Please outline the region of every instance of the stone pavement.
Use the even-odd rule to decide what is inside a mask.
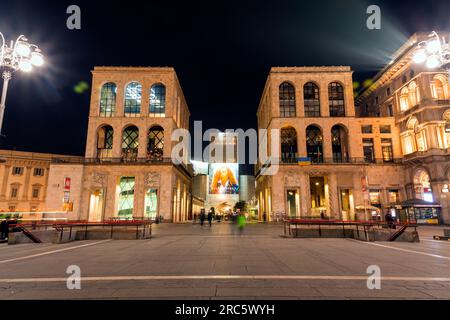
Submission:
[[[243,299],[440,299],[450,299],[450,243],[431,240],[433,234],[443,234],[442,227],[420,227],[421,243],[393,243],[383,242],[369,243],[346,239],[300,239],[282,238],[283,226],[279,224],[248,224],[242,235],[238,234],[231,223],[214,223],[211,229],[206,225],[202,228],[197,224],[160,224],[153,227],[154,238],[148,240],[98,241],[80,241],[60,245],[42,244],[0,245],[0,299]],[[81,267],[81,290],[68,290],[66,284],[66,268],[72,264]],[[379,266],[382,278],[380,290],[368,290],[366,268],[371,265]]]

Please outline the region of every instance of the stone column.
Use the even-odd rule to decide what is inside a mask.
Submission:
[[[113,158],[121,158],[122,152],[122,132],[123,128],[119,125],[115,125],[113,129],[114,129],[113,138],[113,148],[112,152],[113,154]]]
[[[28,200],[28,194],[30,186],[30,178],[32,167],[30,166],[26,166],[25,169],[26,170],[25,175],[25,179],[22,196],[22,200]]]
[[[337,177],[335,173],[330,173],[328,176],[328,184],[329,202],[330,212],[329,214],[331,218],[335,219],[339,218],[339,203],[338,198],[337,181]]]
[[[327,162],[332,162],[332,145],[331,132],[331,128],[327,125],[322,128],[323,142],[323,147],[322,145],[324,162],[329,161]]]

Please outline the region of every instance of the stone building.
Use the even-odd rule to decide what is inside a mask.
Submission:
[[[335,67],[271,67],[257,111],[258,129],[280,129],[280,143],[278,147],[280,158],[280,165],[277,173],[273,175],[263,175],[261,162],[256,166],[256,197],[259,203],[260,220],[265,212],[270,220],[280,219],[283,215],[306,218],[330,218],[343,220],[382,218],[388,209],[399,215],[396,206],[407,197],[405,186],[405,169],[401,162],[402,155],[400,141],[400,132],[393,117],[357,117],[355,113],[351,68],[346,66]],[[267,151],[272,149],[270,137],[267,141]]]
[[[72,220],[102,221],[112,218],[154,218],[159,214],[167,221],[180,222],[190,219],[191,195],[191,170],[184,164],[176,165],[171,162],[172,147],[176,143],[171,141],[172,132],[178,128],[188,129],[190,113],[175,71],[169,67],[95,67],[93,71],[91,99],[85,157],[81,160],[56,159],[50,166],[46,203],[47,208],[60,210],[66,205],[70,210],[66,216]],[[183,156],[187,164],[187,154]]]
[[[46,210],[45,204],[47,184],[50,164],[53,158],[68,158],[65,156],[42,153],[36,153],[17,151],[0,150],[0,216],[7,216],[17,214],[20,212],[23,219],[32,219],[41,218],[40,212]]]
[[[373,78],[372,85],[362,92],[356,101],[360,115],[364,117],[375,117],[379,119],[389,118],[394,122],[400,135],[403,158],[405,189],[409,214],[414,215],[422,220],[428,220],[440,214],[441,222],[450,223],[450,196],[449,192],[450,176],[450,99],[449,76],[446,71],[437,69],[432,70],[423,65],[413,63],[412,56],[418,43],[428,39],[428,33],[416,33],[394,54],[392,61]]]

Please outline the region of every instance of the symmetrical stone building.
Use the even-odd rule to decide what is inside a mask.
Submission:
[[[23,219],[40,219],[40,215],[37,213],[46,209],[45,204],[48,177],[50,164],[54,158],[64,159],[69,157],[60,155],[40,153],[36,153],[16,151],[0,150],[0,216],[10,216],[18,212],[28,212],[25,215],[21,214]]]
[[[263,175],[261,162],[256,169],[257,188],[256,195],[259,202],[260,216],[266,213],[269,219],[277,219],[284,215],[292,217],[313,218],[330,218],[347,220],[381,218],[386,210],[391,209],[398,217],[397,206],[407,197],[406,193],[399,131],[392,117],[356,117],[353,94],[352,73],[350,67],[340,66],[336,67],[278,67],[272,68],[266,82],[257,112],[258,129],[280,129],[280,165],[277,173],[273,175]],[[272,149],[270,137],[267,141],[267,151]]]
[[[73,220],[82,220],[97,221],[113,218],[153,218],[161,216],[167,221],[181,222],[189,219],[191,196],[191,172],[185,164],[176,165],[171,162],[172,143],[171,138],[172,132],[179,128],[189,129],[189,110],[174,69],[167,67],[95,67],[93,72],[91,100],[85,158],[72,161],[65,159],[50,165],[46,205],[48,209],[61,210],[66,203],[70,209],[67,218]]]
[[[430,70],[423,64],[415,64],[412,59],[418,43],[428,39],[429,33],[416,33],[394,54],[392,61],[374,77],[372,85],[363,92],[356,100],[360,116],[382,119],[388,118],[393,120],[400,134],[405,174],[405,189],[411,214],[430,216],[441,210],[441,221],[450,223],[450,196],[449,192],[450,176],[450,99],[449,76],[446,71],[437,69]],[[435,208],[431,207],[426,202],[434,204]]]

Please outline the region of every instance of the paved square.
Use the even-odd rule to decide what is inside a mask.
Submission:
[[[80,241],[60,245],[42,244],[0,245],[0,299],[220,299],[393,299],[450,299],[450,243],[432,240],[432,235],[442,235],[443,227],[419,227],[421,243],[379,242],[370,243],[347,239],[300,239],[282,238],[283,225],[249,224],[241,236],[230,223],[222,222],[209,227],[196,224],[167,224],[153,225],[153,239],[126,241],[111,240],[97,241]],[[68,290],[66,284],[66,268],[72,264],[81,267],[81,290]],[[382,279],[380,290],[369,290],[366,284],[368,275],[366,271],[369,265],[380,266]]]

